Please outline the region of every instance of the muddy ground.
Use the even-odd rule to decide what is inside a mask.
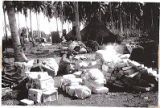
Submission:
[[[69,96],[63,92],[62,93],[61,89],[58,89],[58,94],[59,92],[58,98],[59,99],[53,102],[48,102],[40,104],[36,104],[37,107],[37,105],[44,106],[52,105],[61,106],[67,105],[82,106],[100,106],[111,107],[109,106],[116,107],[142,107],[157,106],[158,102],[158,94],[157,90],[156,92],[136,93],[118,92],[110,92],[107,94],[92,94],[91,97],[87,98],[83,100],[74,98]],[[52,51],[59,47],[60,46],[54,45],[51,46],[49,46],[40,48],[41,50],[45,49],[44,50],[48,49],[50,50],[49,53],[45,54],[37,55],[30,53],[34,50],[36,50],[34,48],[30,49],[30,47],[27,48],[25,53],[29,59],[37,58],[50,57],[54,57],[59,63],[60,57],[56,56]],[[7,89],[2,89],[2,105],[18,105],[19,103],[19,101],[13,98],[15,94],[9,91],[11,90]],[[54,78],[56,88],[57,86],[58,88],[60,84],[59,83],[62,76],[57,76],[55,77]]]

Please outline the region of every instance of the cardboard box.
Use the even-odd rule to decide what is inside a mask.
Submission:
[[[49,79],[36,79],[35,81],[37,85],[37,87],[35,88],[45,90],[49,90],[49,89],[54,87],[54,81],[52,77],[49,77]]]
[[[38,79],[39,77],[44,79],[48,79],[49,76],[47,72],[30,72],[26,73],[27,76],[32,79]]]
[[[50,90],[43,92],[42,98],[43,102],[53,101],[58,100],[58,93],[57,89],[53,89],[51,90]]]
[[[27,99],[24,99],[20,100],[20,105],[34,105],[34,101]]]
[[[42,101],[42,93],[43,91],[39,89],[29,89],[28,95],[28,99],[32,100],[36,103],[41,103]]]

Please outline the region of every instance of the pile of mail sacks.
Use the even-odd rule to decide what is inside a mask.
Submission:
[[[77,71],[71,74],[64,75],[61,80],[61,86],[62,90],[66,92],[69,96],[72,96],[80,99],[84,99],[91,96],[92,93],[98,94],[98,93],[102,94],[100,93],[105,93],[107,94],[109,90],[106,86],[105,88],[104,85],[106,82],[106,81],[103,74],[99,69],[95,68],[89,68],[91,69],[86,69],[79,71]]]

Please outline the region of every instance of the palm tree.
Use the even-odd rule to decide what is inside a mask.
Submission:
[[[34,7],[33,6],[32,1],[26,1],[25,4],[26,2],[25,8],[26,6],[28,10],[29,8],[29,12],[30,16],[29,14],[30,18],[30,40],[32,43],[34,47],[35,45],[33,36],[32,23],[32,11]]]
[[[38,16],[38,12],[36,12],[36,15],[37,27],[39,37],[41,37],[41,35],[39,27],[39,21]]]
[[[74,16],[79,14],[75,14],[75,12],[78,8],[77,9],[75,3],[73,2],[54,2],[52,6],[56,8],[52,10],[54,10],[54,12],[53,13],[56,18],[56,22],[58,17],[59,18],[60,18],[62,25],[62,30],[63,32],[63,27],[64,21],[68,21],[66,20],[73,22],[74,21],[75,23],[75,19],[78,18],[80,17],[78,17],[74,18],[76,17]],[[77,35],[76,34],[77,39],[80,40],[81,40],[81,37],[80,38],[78,37],[77,36],[81,36],[79,35]],[[76,28],[79,26],[79,23],[77,23],[78,25],[76,25]],[[77,30],[80,30],[78,29],[76,29],[76,31],[77,33]],[[78,33],[79,34],[80,34],[80,32]],[[77,6],[78,7],[78,4]],[[58,25],[57,26],[58,28]]]
[[[32,30],[32,11],[30,7],[30,29],[31,37],[30,37],[33,42]]]
[[[21,50],[21,45],[19,36],[17,27],[15,13],[15,9],[14,5],[17,5],[13,3],[15,2],[9,1],[4,1],[3,3],[3,7],[4,6],[6,11],[7,11],[8,18],[11,31],[11,35],[13,43],[13,45],[15,56],[15,61],[26,61],[24,62],[28,61],[28,60],[25,55],[22,49]]]
[[[48,18],[48,19],[53,18],[53,15],[55,17],[56,21],[57,28],[57,32],[59,32],[58,23],[58,18],[59,18],[61,22],[62,30],[63,32],[63,26],[65,19],[65,15],[64,14],[65,10],[64,12],[65,8],[67,2],[51,2],[49,1],[45,4],[47,4],[46,13],[45,13]]]
[[[109,3],[109,7],[110,15],[111,25],[112,29],[116,28],[114,26],[113,18],[112,7],[112,3]]]
[[[77,40],[81,41],[80,28],[79,14],[78,3],[79,2],[75,2],[74,4],[75,12],[75,22],[76,34]]]
[[[119,12],[120,16],[119,14],[120,22],[119,20],[120,24],[120,33],[122,36],[123,32],[123,28],[122,15],[122,5],[123,4],[119,3],[119,7],[120,11]]]
[[[25,18],[25,28],[27,37],[28,39],[28,32],[27,19],[28,14],[27,10],[28,2],[22,1],[24,2],[18,1],[16,1],[14,2],[15,6],[15,10],[17,14],[18,12],[18,22],[19,20],[19,13],[20,13],[24,14]],[[20,30],[19,25],[19,21],[18,23],[18,27]]]
[[[4,22],[5,26],[4,27],[5,30],[6,42],[8,38],[7,30],[6,17],[5,13],[6,15],[5,10],[5,6],[3,4],[3,10],[4,18]]]
[[[62,31],[62,36],[63,34],[63,30],[64,18],[66,16],[63,15],[65,11],[63,10],[66,8],[63,8],[63,0],[61,3],[62,12],[61,13],[61,19],[60,17],[61,21]]]
[[[144,12],[143,16],[144,26],[144,31],[148,33],[149,34],[149,38],[153,40],[158,43],[159,38],[158,40],[159,33],[158,35],[159,27],[158,28],[159,24],[159,4],[157,3],[145,3],[143,7]]]
[[[124,21],[125,22],[129,25],[126,26],[128,27],[131,32],[134,28],[139,29],[139,35],[140,33],[140,29],[142,25],[142,20],[141,22],[142,18],[143,12],[142,6],[144,6],[140,3],[124,3],[126,2],[122,3],[123,10],[126,14],[127,12],[126,19],[129,19]]]
[[[27,34],[27,38],[29,38],[31,42],[32,41],[33,42],[32,29],[32,17],[31,13],[32,15],[33,6],[32,1],[24,1],[22,7],[21,6],[22,10],[22,11],[25,17],[25,19]],[[29,35],[29,28],[28,30],[29,26],[28,28],[27,24],[28,11],[29,9],[29,15],[30,13],[29,17],[30,16],[29,20],[30,18],[30,31],[31,35],[30,33],[31,37],[28,37]],[[35,44],[33,44],[33,45],[34,45]]]
[[[37,25],[38,33],[38,37],[41,37],[41,33],[39,29],[39,23],[38,14],[41,12],[45,13],[46,7],[46,2],[44,1],[30,1],[31,6],[34,13],[35,12],[36,13]]]
[[[19,15],[20,17],[20,12],[18,12],[18,30],[20,35],[20,22]]]
[[[101,9],[103,8],[98,8],[102,5],[101,4],[97,2],[98,3],[84,2],[65,2],[61,3],[55,2],[54,5],[56,8],[56,12],[58,15],[56,16],[60,17],[61,21],[71,21],[73,26],[74,26],[73,29],[75,26],[75,35],[77,39],[77,40],[81,40],[80,29],[80,22],[86,21],[87,19],[87,22],[90,22],[93,16],[100,16],[101,14]],[[63,22],[62,23],[63,25]]]
[[[57,29],[57,33],[59,33],[58,22],[58,18],[56,16],[56,21]]]
[[[62,2],[64,3],[60,2],[55,2],[51,5],[56,8],[54,8],[52,13],[56,18],[60,18],[62,23],[62,27],[63,26],[63,22],[66,21],[72,22],[72,25],[75,26],[76,30],[76,33],[75,33],[78,40],[81,40],[80,32],[79,32],[80,30],[79,25],[80,27],[80,22],[87,22],[87,23],[91,21],[92,18],[96,16],[100,21],[102,18],[100,16],[104,15],[105,11],[105,4],[104,6],[103,2]]]
[[[63,13],[63,2],[53,2],[52,7],[55,7],[51,9],[53,10],[52,13],[56,19],[57,31],[59,34],[58,22],[58,18],[59,18],[61,22],[61,27],[63,32],[63,16],[64,18]],[[53,16],[52,15],[52,17],[53,17]]]
[[[23,7],[23,10],[25,18],[26,31],[27,38],[28,40],[28,31],[27,20],[28,14],[26,6],[24,9]]]

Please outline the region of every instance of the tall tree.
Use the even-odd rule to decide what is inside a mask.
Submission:
[[[159,4],[157,3],[145,3],[143,7],[144,13],[143,17],[144,23],[144,31],[149,34],[149,38],[153,40],[158,43],[159,37]]]
[[[31,6],[33,11],[36,13],[37,25],[38,33],[38,37],[41,37],[41,33],[39,29],[39,25],[40,27],[39,22],[38,16],[40,12],[45,13],[46,9],[46,5],[47,6],[45,1],[31,1],[30,3],[33,5]]]
[[[26,31],[26,35],[28,40],[28,31],[29,33],[28,28],[27,22],[28,12],[26,7],[24,7],[23,10],[25,18]]]
[[[79,2],[75,2],[74,4],[75,8],[75,24],[76,34],[77,40],[81,41],[80,28],[79,14],[78,3]]]
[[[25,55],[22,49],[21,50],[21,45],[19,36],[16,22],[15,11],[15,7],[14,7],[15,5],[13,1],[4,1],[3,5],[5,6],[5,10],[7,11],[8,18],[11,31],[11,38],[12,36],[13,45],[15,56],[15,61],[23,61],[27,62],[28,60]]]
[[[6,18],[5,5],[3,5],[3,9],[4,19],[4,26],[5,32],[6,42],[8,40],[7,27]]]
[[[120,21],[119,20],[120,24],[120,34],[123,34],[123,28],[122,15],[122,5],[123,4],[119,3],[119,10],[120,8],[119,15],[120,13],[119,17]]]
[[[33,43],[33,36],[32,31],[33,33],[32,26],[32,13],[31,6],[29,10],[30,10],[30,31],[31,35],[30,40],[32,40]]]
[[[110,16],[111,24],[112,29],[114,29],[114,25],[113,18],[112,7],[112,3],[109,3]]]
[[[18,30],[20,35],[20,17],[19,19],[20,15],[20,12],[18,12]]]
[[[80,33],[77,32],[80,31],[80,27],[79,27],[81,22],[85,22],[89,23],[92,19],[93,17],[97,17],[100,20],[102,20],[102,17],[100,16],[103,16],[105,12],[105,5],[107,5],[102,3],[104,2],[62,2],[64,3],[60,2],[55,2],[53,3],[53,7],[55,7],[55,8],[54,12],[53,12],[55,16],[61,19],[62,16],[63,20],[63,21],[67,21],[72,22],[72,26],[73,25],[75,24],[76,32],[78,33],[74,33],[79,35],[76,35],[76,36],[78,40],[82,40],[81,39]]]
[[[36,12],[36,15],[37,27],[39,39],[41,36],[41,35],[39,27],[39,23],[38,12]]]
[[[102,17],[101,17],[105,12],[104,13],[105,8],[104,10],[105,7],[103,3],[101,2],[64,2],[64,7],[63,5],[64,9],[63,8],[64,13],[63,15],[64,17],[65,15],[64,20],[70,21],[75,23],[71,23],[74,25],[75,24],[76,31],[78,35],[76,35],[76,36],[78,40],[80,39],[81,41],[81,36],[78,34],[81,34],[77,32],[80,31],[80,27],[79,27],[81,22],[89,23],[92,19],[92,18],[97,17],[97,19],[102,20]]]

